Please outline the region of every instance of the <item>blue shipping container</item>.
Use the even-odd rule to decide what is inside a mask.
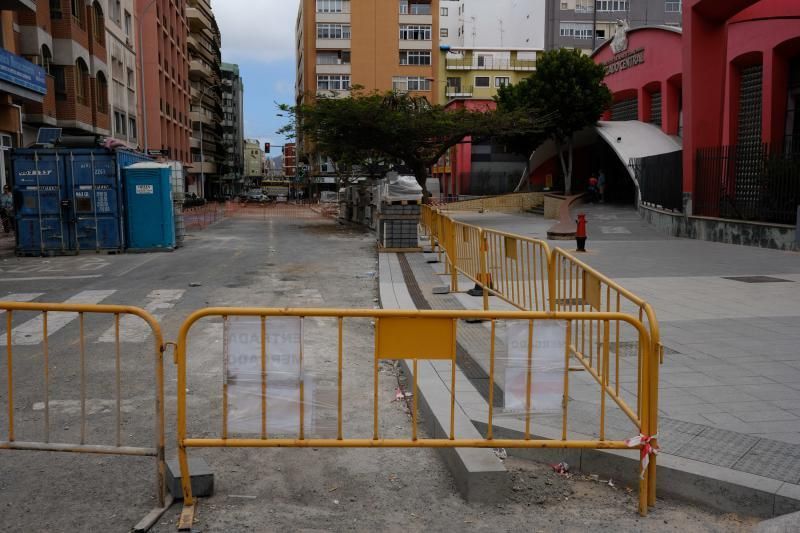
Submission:
[[[79,253],[83,251],[120,251],[124,248],[123,203],[121,180],[121,167],[136,161],[150,161],[145,155],[126,151],[113,151],[99,149],[19,149],[12,152],[17,225],[17,252],[22,255],[54,255]]]
[[[173,250],[176,244],[174,213],[171,180],[172,168],[166,165],[155,163],[138,163],[123,169],[126,202],[125,206],[128,249],[134,251]]]

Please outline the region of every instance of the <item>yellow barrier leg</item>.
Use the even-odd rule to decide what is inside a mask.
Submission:
[[[181,514],[178,527],[178,531],[191,531],[194,519],[196,507],[196,503],[193,498],[191,486],[191,475],[189,469],[185,446],[179,445],[178,453],[181,475],[181,482],[184,499],[184,505]]]

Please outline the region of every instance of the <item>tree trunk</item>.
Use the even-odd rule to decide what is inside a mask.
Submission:
[[[418,183],[422,187],[423,198],[427,198],[431,196],[427,188],[428,170],[428,166],[423,162],[420,161],[413,164],[413,168],[415,177]]]
[[[568,176],[568,181],[567,194],[572,194],[572,181],[574,165],[574,152],[572,139],[570,139],[567,144],[568,148],[569,161]]]
[[[569,195],[571,187],[571,175],[568,168],[567,163],[564,157],[564,145],[560,143],[557,143],[556,146],[565,182],[565,194]]]

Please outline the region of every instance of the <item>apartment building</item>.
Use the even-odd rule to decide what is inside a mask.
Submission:
[[[351,2],[347,0],[302,0],[297,21],[297,102],[316,97],[335,97],[349,94],[351,85],[361,85],[367,90],[388,91],[394,89],[433,99],[432,84],[438,58],[434,52],[437,41],[434,37],[438,32],[439,0],[380,0],[372,2]]]
[[[140,146],[152,154],[189,164],[191,158],[190,147],[191,126],[189,112],[189,59],[187,46],[188,28],[186,0],[135,0],[140,34],[142,38],[138,52],[140,56],[138,74],[141,78],[139,100],[141,121]],[[186,185],[191,185],[189,178]]]
[[[485,0],[440,0],[440,19],[439,40],[441,44],[456,47],[487,48],[522,48],[543,49],[545,45],[546,25],[546,0],[527,0],[523,2],[516,0],[493,0],[489,3]]]
[[[13,86],[16,68],[20,79],[33,76],[30,91],[41,96],[40,101],[23,97],[15,102],[7,100],[9,105],[22,105],[9,112],[16,117],[22,112],[23,127],[17,130],[22,132],[21,144],[28,144],[35,141],[39,126],[61,127],[65,134],[110,135],[109,94],[109,77],[106,27],[104,3],[73,0],[54,0],[49,2],[12,1],[0,4],[15,8],[3,12],[3,46],[6,56],[13,66],[10,73],[4,70],[3,76],[10,76]],[[21,63],[15,55],[21,56],[38,65],[44,70],[44,76]]]
[[[282,172],[284,177],[292,179],[297,177],[297,164],[296,143],[288,143],[283,147],[282,164]]]
[[[630,28],[649,26],[664,26],[681,27],[681,0],[555,0],[548,3],[546,48],[550,49],[563,47],[583,50],[588,53],[613,36],[615,32],[618,19],[626,22]],[[592,32],[596,41],[592,42]]]
[[[186,12],[189,28],[188,40],[190,95],[191,145],[191,164],[188,169],[188,179],[197,184],[206,197],[214,198],[233,193],[231,186],[222,180],[224,155],[222,123],[223,119],[222,108],[221,37],[220,32],[208,0],[187,0]]]
[[[240,189],[244,172],[244,141],[243,98],[244,88],[238,65],[227,63],[222,63],[221,70],[222,79],[223,135],[224,159],[225,173],[223,177],[226,183],[230,183]]]
[[[349,95],[352,85],[362,86],[367,92],[397,90],[437,102],[436,77],[439,58],[437,51],[439,27],[439,0],[377,0],[368,2],[343,0],[301,0],[296,27],[297,66],[296,85],[296,99],[298,104],[311,102],[316,98],[335,98]],[[331,161],[313,158],[309,161],[311,173],[332,174],[334,170]],[[300,153],[309,152],[300,139]]]
[[[244,169],[245,185],[247,188],[258,187],[264,176],[264,152],[260,145],[259,139],[246,139],[244,142]]]
[[[111,78],[109,93],[111,130],[113,137],[131,148],[137,148],[139,143],[138,94],[136,59],[136,29],[134,25],[134,0],[108,0],[108,12],[105,19],[108,62]]]

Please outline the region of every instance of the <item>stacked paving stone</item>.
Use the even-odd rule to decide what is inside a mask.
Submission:
[[[382,203],[381,208],[381,215],[378,227],[378,234],[381,245],[385,249],[409,249],[418,247],[418,226],[420,214],[420,205],[415,202],[404,202],[400,203]]]

